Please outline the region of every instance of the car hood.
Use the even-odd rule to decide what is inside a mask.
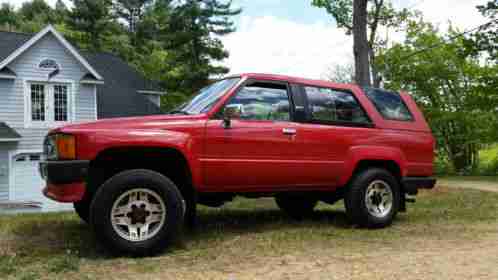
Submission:
[[[63,126],[52,130],[51,133],[64,132],[78,131],[101,130],[126,129],[165,129],[177,127],[183,127],[187,126],[191,123],[196,123],[201,120],[207,119],[207,115],[201,114],[199,115],[161,115],[137,117],[116,118],[100,120],[91,122],[80,123]]]

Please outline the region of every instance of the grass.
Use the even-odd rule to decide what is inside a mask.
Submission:
[[[465,181],[482,182],[497,183],[498,181],[498,176],[442,176],[438,178],[445,181]]]
[[[0,279],[118,279],[153,278],[147,275],[166,275],[165,270],[173,269],[187,273],[199,273],[212,267],[229,268],[232,264],[248,262],[266,257],[277,257],[298,252],[311,255],[323,248],[333,248],[336,255],[360,252],[372,247],[402,248],[408,243],[427,239],[438,240],[477,238],[498,228],[498,193],[487,193],[471,190],[438,188],[420,193],[417,203],[409,206],[408,213],[399,215],[393,226],[380,230],[368,230],[356,228],[348,223],[341,202],[333,206],[321,204],[312,218],[302,221],[294,221],[278,210],[272,199],[238,199],[220,209],[201,208],[199,226],[195,232],[185,233],[181,241],[159,257],[138,259],[122,257],[114,258],[96,242],[89,227],[71,213],[29,214],[10,216],[0,216]]]

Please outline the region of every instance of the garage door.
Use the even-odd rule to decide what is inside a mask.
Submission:
[[[40,204],[42,211],[57,211],[61,210],[72,209],[72,204],[57,203],[44,197],[42,193],[42,189],[45,183],[39,175],[38,166],[41,154],[39,153],[30,153],[28,154],[20,154],[14,157],[12,162],[13,172],[13,184],[10,193],[10,200],[17,202],[35,202]]]

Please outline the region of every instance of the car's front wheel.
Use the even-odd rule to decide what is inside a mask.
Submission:
[[[399,209],[400,203],[400,194],[398,181],[391,173],[384,169],[378,168],[370,168],[362,171],[354,177],[347,190],[344,201],[347,214],[350,220],[354,223],[364,227],[373,228],[378,228],[385,227],[391,224]]]
[[[148,170],[130,170],[117,174],[100,187],[92,202],[90,210],[90,217],[92,225],[97,236],[105,245],[120,253],[143,256],[157,254],[163,250],[177,237],[183,223],[184,215],[183,199],[178,189],[173,182],[161,174]]]

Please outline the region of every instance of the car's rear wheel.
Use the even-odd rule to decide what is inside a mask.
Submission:
[[[313,212],[316,205],[318,201],[314,198],[295,195],[276,195],[275,199],[277,206],[286,213],[293,218],[297,219],[301,219],[305,217],[310,216]]]
[[[177,237],[183,223],[185,209],[183,205],[183,199],[178,189],[172,181],[160,174],[149,170],[129,170],[114,176],[100,187],[91,205],[90,212],[91,223],[98,238],[107,246],[119,253],[143,256],[144,255],[153,255],[162,251]]]
[[[378,168],[370,168],[360,172],[355,176],[349,186],[344,200],[347,214],[350,220],[354,223],[363,227],[374,228],[381,228],[390,225],[394,219],[399,209],[400,203],[400,198],[399,183],[391,173],[386,170]]]

